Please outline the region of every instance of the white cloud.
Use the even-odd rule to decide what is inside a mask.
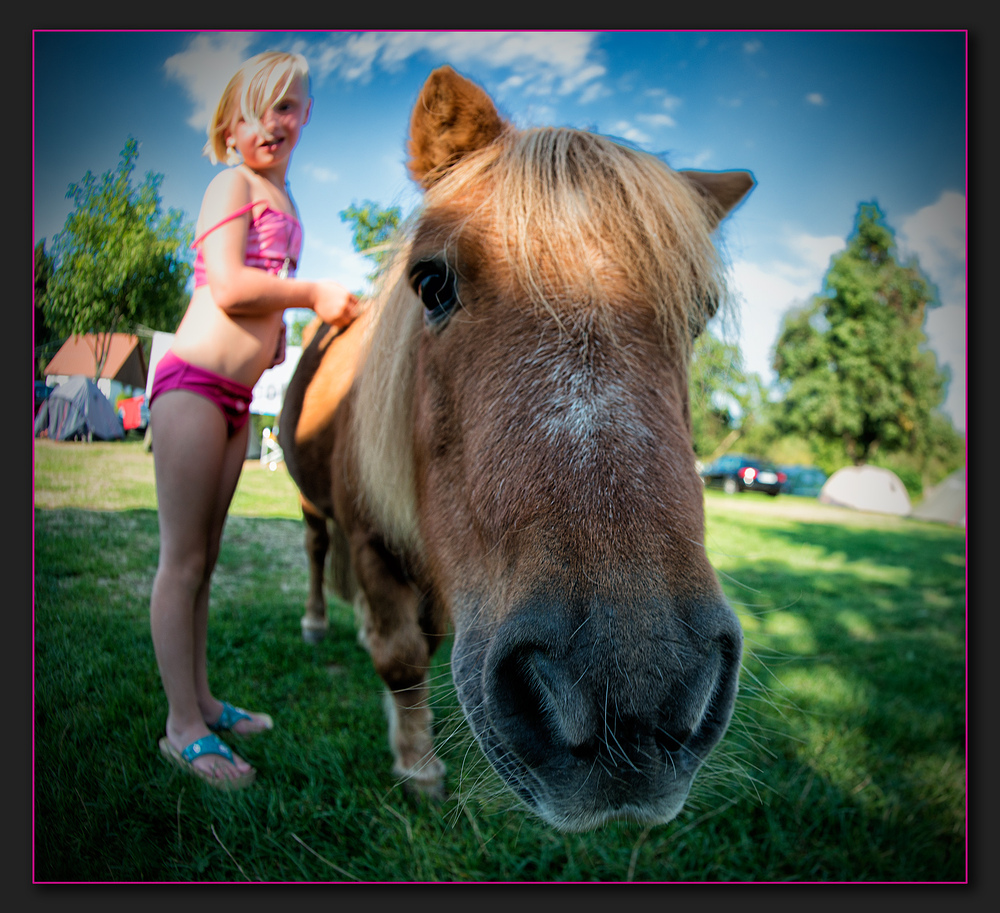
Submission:
[[[602,81],[607,69],[595,59],[594,49],[599,33],[577,32],[366,32],[343,34],[334,33],[315,41],[296,39],[289,48],[304,54],[310,62],[312,80],[318,85],[331,74],[348,81],[367,82],[378,69],[394,71],[413,56],[424,55],[436,62],[448,61],[457,68],[475,65],[510,71],[500,86],[504,90],[517,90],[525,96],[540,98],[577,94],[582,104],[612,93]],[[168,76],[182,84],[194,107],[187,123],[198,129],[205,129],[225,85],[260,36],[249,32],[231,33],[201,33],[194,36],[183,51],[169,58],[164,65]]]
[[[924,207],[902,221],[897,235],[897,242],[902,253],[916,255],[924,272],[938,284],[943,303],[964,304],[965,294],[966,208],[964,195],[948,190],[934,204]]]
[[[312,163],[307,162],[302,164],[301,170],[313,179],[320,183],[333,183],[339,180],[339,175],[330,169],[320,165],[316,165]]]
[[[916,255],[923,273],[938,287],[941,306],[928,311],[925,327],[929,342],[937,357],[939,365],[948,365],[952,375],[945,407],[957,428],[965,430],[967,349],[966,251],[966,204],[964,194],[946,190],[936,201],[904,219],[897,234],[897,242],[902,256]]]
[[[835,235],[823,236],[814,236],[800,233],[794,235],[786,241],[788,248],[799,257],[799,265],[785,264],[785,268],[796,274],[804,281],[812,282],[817,275],[823,277],[829,267],[832,256],[845,247],[845,239]],[[818,284],[815,291],[819,291]]]
[[[646,91],[645,95],[658,99],[661,105],[665,110],[670,111],[674,110],[682,104],[682,99],[676,96],[669,94],[665,89],[657,88]]]
[[[657,114],[640,114],[636,116],[637,120],[653,128],[667,128],[676,126],[676,122],[673,118],[666,114],[655,113]]]
[[[678,169],[684,168],[689,169],[699,169],[708,165],[712,160],[714,156],[714,151],[710,149],[705,149],[692,155],[685,159],[671,160],[671,167]]]
[[[651,141],[651,137],[632,125],[627,121],[619,121],[612,125],[607,132],[611,135],[618,137],[639,145],[646,144]]]
[[[238,33],[202,33],[195,36],[184,50],[168,58],[164,64],[167,76],[181,83],[194,107],[186,122],[191,126],[201,130],[206,129],[224,89],[232,75],[248,55],[249,49],[257,36],[252,33],[242,32]]]
[[[810,104],[820,106],[824,106],[826,102],[824,97],[821,93],[813,92],[805,95],[805,100]]]
[[[759,374],[767,384],[775,379],[771,366],[771,352],[779,334],[782,318],[791,307],[803,304],[820,291],[831,255],[844,246],[844,239],[834,236],[821,237],[797,233],[778,242],[787,252],[785,257],[765,263],[737,260],[732,265],[731,286],[740,305],[738,320],[740,327],[740,344],[747,370]]]
[[[390,33],[368,32],[343,36],[335,35],[306,51],[311,61],[316,64],[319,79],[334,72],[343,79],[364,81],[371,78],[376,67],[392,70],[410,58],[422,54],[449,61],[458,67],[472,63],[483,64],[496,68],[511,68],[523,81],[521,85],[535,94],[566,94],[583,89],[594,92],[590,84],[605,74],[605,68],[591,58],[597,34],[584,32],[450,32],[400,32]]]
[[[372,262],[351,249],[323,240],[317,232],[307,232],[305,239],[305,251],[303,257],[303,268],[298,274],[300,278],[313,279],[336,277],[338,282],[353,290],[363,289],[366,284],[366,278],[372,267]]]
[[[599,98],[606,97],[612,94],[611,90],[601,82],[593,82],[583,90],[578,100],[580,104],[587,104],[596,100]]]
[[[754,39],[743,43],[743,49],[746,54],[753,54],[759,52],[763,46],[759,40]]]

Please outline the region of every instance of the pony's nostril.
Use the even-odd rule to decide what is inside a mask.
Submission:
[[[591,737],[578,743],[569,745],[568,748],[571,755],[580,760],[586,760],[594,758],[599,753],[600,747],[600,743],[596,737]]]
[[[530,765],[547,756],[554,736],[546,723],[550,716],[548,691],[535,670],[533,648],[510,653],[498,662],[492,677],[491,687],[487,689],[488,700],[487,709],[491,722],[512,751]]]
[[[670,726],[668,722],[660,726],[654,734],[656,743],[668,753],[675,753],[679,751],[687,741],[691,734],[691,729],[675,729]]]

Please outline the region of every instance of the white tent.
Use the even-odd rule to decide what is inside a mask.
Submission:
[[[966,518],[966,491],[965,468],[963,467],[950,475],[936,486],[927,491],[921,503],[913,510],[912,515],[915,519],[935,521],[965,526]]]
[[[911,504],[904,485],[896,474],[885,468],[865,465],[846,467],[836,471],[823,486],[818,498],[819,502],[867,511],[905,516],[911,513]]]

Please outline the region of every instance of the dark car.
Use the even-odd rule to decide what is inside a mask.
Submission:
[[[44,381],[34,380],[34,413],[36,417],[43,403],[48,399],[52,392],[53,388],[48,386]]]
[[[761,491],[773,497],[777,495],[786,481],[786,475],[771,462],[757,457],[741,454],[728,454],[705,466],[701,472],[706,487],[720,488],[727,493],[732,494],[743,491]]]
[[[808,497],[817,497],[829,476],[819,467],[813,466],[795,465],[793,466],[782,466],[781,470],[785,472],[787,479],[782,488],[782,493]]]

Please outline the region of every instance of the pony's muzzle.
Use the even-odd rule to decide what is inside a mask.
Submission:
[[[606,620],[613,612],[592,613],[588,622],[572,624],[573,637],[558,637],[558,613],[523,614],[501,626],[486,656],[482,679],[486,732],[479,737],[493,763],[528,803],[552,821],[592,823],[619,815],[653,821],[669,820],[679,810],[699,766],[726,731],[735,701],[742,647],[742,632],[728,605],[705,608],[699,625],[660,615],[652,624],[635,626],[634,617],[628,634]],[[646,635],[637,637],[635,628],[647,627]]]

